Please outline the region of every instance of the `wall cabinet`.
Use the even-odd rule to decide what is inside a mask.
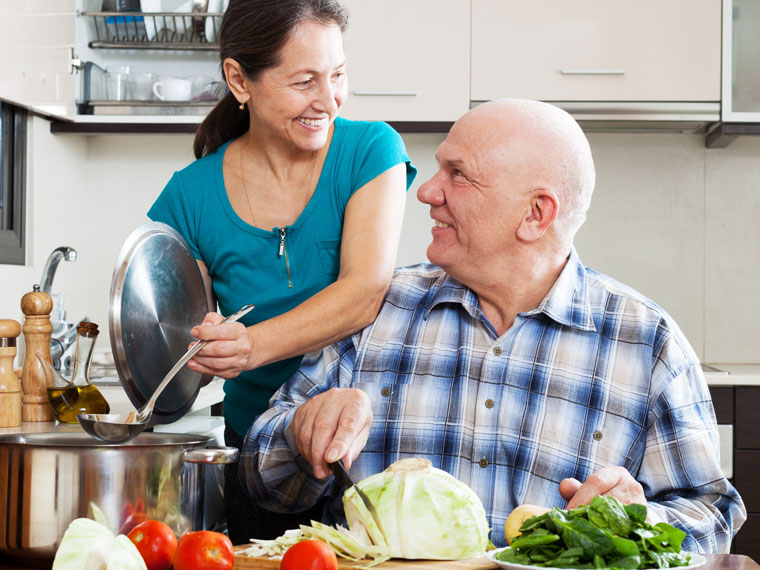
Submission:
[[[530,2],[515,0],[472,0],[472,100],[487,100],[502,97],[521,97],[552,101],[670,101],[689,102],[719,101],[720,95],[721,0],[645,0],[638,2],[619,0],[541,0]]]
[[[723,20],[724,24],[723,53],[723,95],[722,120],[727,121],[743,121],[760,123],[760,37],[757,33],[760,22],[760,4],[755,0],[724,0]]]
[[[350,20],[344,43],[348,64],[349,96],[342,114],[351,119],[379,119],[389,121],[454,121],[469,109],[469,84],[470,2],[463,0],[387,0],[383,2],[369,2],[365,0],[343,0],[350,13]]]

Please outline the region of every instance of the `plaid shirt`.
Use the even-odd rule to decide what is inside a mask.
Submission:
[[[483,502],[492,530],[490,538],[496,546],[504,545],[504,521],[514,507],[523,503],[565,507],[558,489],[561,480],[570,476],[582,481],[602,467],[623,466],[642,484],[653,516],[681,528],[688,533],[684,549],[707,552],[728,552],[731,539],[746,517],[744,504],[719,467],[717,430],[711,399],[697,357],[674,321],[656,304],[610,278],[584,267],[574,250],[557,281],[537,309],[519,314],[510,329],[499,337],[482,312],[476,295],[437,267],[425,264],[397,270],[379,315],[371,326],[304,359],[300,369],[273,397],[269,408],[250,429],[240,460],[243,483],[258,502],[273,510],[304,510],[325,495],[331,496],[330,512],[342,514],[341,490],[329,479],[315,480],[308,464],[287,441],[286,428],[299,404],[333,387],[364,389],[371,402],[374,419],[367,445],[351,467],[352,476],[358,481],[405,457],[424,457],[472,487]]]

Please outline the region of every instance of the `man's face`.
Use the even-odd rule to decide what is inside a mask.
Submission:
[[[475,119],[466,117],[456,123],[436,154],[439,171],[419,188],[417,194],[419,201],[430,205],[430,214],[434,221],[433,239],[427,251],[429,260],[445,269],[447,273],[466,283],[493,269],[506,248],[512,247],[525,199],[513,183],[509,170],[508,146],[496,144],[498,137],[492,137],[493,125],[479,116]]]

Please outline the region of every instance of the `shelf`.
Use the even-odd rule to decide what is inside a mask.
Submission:
[[[161,116],[133,115],[127,116],[87,115],[78,117],[75,121],[63,121],[57,120],[51,121],[50,130],[52,134],[75,134],[86,135],[109,134],[160,134],[195,133],[199,124],[204,117],[199,115],[193,116]],[[398,133],[448,133],[454,122],[442,122],[387,121]]]
[[[127,12],[82,12],[81,16],[87,19],[92,27],[90,47],[101,49],[150,49],[173,50],[218,50],[220,46],[214,41],[219,31],[223,13],[186,13],[164,12],[159,13]]]

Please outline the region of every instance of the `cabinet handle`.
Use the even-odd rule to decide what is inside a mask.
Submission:
[[[560,74],[567,75],[623,75],[626,73],[624,69],[562,69]]]
[[[417,91],[400,90],[355,90],[353,93],[358,96],[417,96]]]

